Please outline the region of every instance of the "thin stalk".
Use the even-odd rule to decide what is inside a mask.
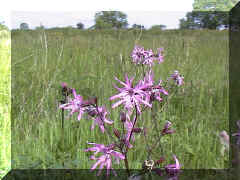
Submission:
[[[126,149],[125,153],[124,151],[125,159],[124,160],[127,173],[128,173],[128,176],[130,176],[129,166],[128,161],[127,154],[129,149],[127,145]],[[135,126],[138,116],[137,113],[137,108],[135,103],[135,108],[136,114],[133,125],[130,135],[129,139],[129,143],[130,143],[133,132],[133,130]]]

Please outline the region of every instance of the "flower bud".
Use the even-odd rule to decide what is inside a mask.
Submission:
[[[120,138],[120,133],[117,129],[113,128],[113,131],[116,137],[119,138]]]
[[[162,135],[171,134],[175,132],[175,130],[172,130],[170,129],[172,124],[170,121],[167,121],[161,133]]]
[[[62,94],[63,96],[67,96],[71,94],[72,94],[72,89],[68,87],[67,88],[67,83],[63,82],[64,83],[61,83],[62,90]]]
[[[164,161],[165,161],[165,158],[164,157],[160,157],[160,159],[156,161],[155,162],[156,165],[158,165]]]
[[[143,130],[140,128],[133,128],[133,132],[135,133],[139,133]]]
[[[123,112],[121,112],[120,115],[120,120],[124,123],[126,120],[126,114]]]
[[[143,129],[144,135],[145,137],[147,134],[147,128],[144,127]]]

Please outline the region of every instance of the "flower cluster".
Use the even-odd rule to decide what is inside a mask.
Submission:
[[[149,107],[151,107],[151,104],[144,99],[146,97],[146,93],[144,90],[150,85],[142,83],[142,81],[140,81],[134,88],[132,83],[134,78],[129,79],[127,75],[125,75],[125,83],[115,78],[118,82],[124,86],[123,88],[120,88],[115,85],[114,86],[120,93],[109,98],[111,99],[108,100],[113,100],[117,98],[120,98],[120,100],[112,105],[112,108],[114,108],[120,105],[120,104],[124,104],[125,108],[128,110],[129,114],[136,105],[136,107],[138,112],[140,115],[141,111],[140,104],[143,104]]]
[[[122,104],[123,104],[125,108],[128,112],[130,115],[135,106],[136,106],[137,111],[140,115],[141,111],[141,105],[147,106],[151,108],[152,106],[152,102],[155,100],[162,101],[161,94],[168,95],[168,92],[162,87],[161,82],[157,85],[154,85],[153,74],[151,70],[146,74],[146,75],[142,81],[141,79],[135,87],[134,88],[132,83],[134,78],[129,79],[127,75],[125,77],[125,81],[127,82],[123,82],[115,78],[118,82],[124,86],[124,87],[120,88],[115,85],[114,86],[119,92],[119,94],[113,96],[108,100],[113,100],[119,98],[120,100],[113,104],[111,108],[114,108]]]
[[[160,63],[159,64],[163,62],[163,56],[162,54],[163,48],[160,48],[158,49],[156,54],[153,53],[152,49],[146,50],[143,49],[145,48],[136,45],[133,51],[132,52],[131,56],[133,60],[134,63],[137,64],[143,64],[143,65],[145,64],[150,66],[150,68],[153,64],[153,61],[156,60]]]
[[[106,146],[103,144],[87,143],[94,146],[86,149],[85,152],[94,152],[94,154],[90,156],[90,159],[96,161],[91,170],[96,169],[99,165],[99,170],[97,174],[98,176],[105,166],[107,170],[107,175],[109,175],[111,170],[116,176],[116,172],[112,168],[113,161],[119,162],[120,160],[124,160],[125,166],[129,176],[130,176],[127,154],[129,150],[134,148],[134,142],[137,134],[144,134],[146,140],[147,132],[146,127],[136,127],[137,122],[142,112],[148,108],[152,108],[154,101],[163,102],[163,96],[167,96],[169,94],[162,80],[157,83],[154,82],[154,74],[151,68],[153,61],[158,60],[159,64],[163,62],[162,48],[157,49],[156,55],[152,50],[144,50],[144,48],[136,45],[132,53],[132,59],[135,64],[141,64],[144,70],[144,65],[148,65],[150,67],[146,73],[146,75],[143,69],[143,79],[139,80],[136,84],[133,83],[134,77],[129,77],[125,73],[125,81],[121,81],[116,76],[115,79],[123,87],[119,87],[114,84],[112,85],[118,90],[118,94],[114,95],[109,98],[110,101],[119,100],[112,104],[112,108],[116,108],[122,104],[125,112],[120,112],[121,131],[115,128],[114,127],[112,132],[104,125],[113,123],[114,122],[107,117],[109,113],[105,106],[98,106],[97,98],[92,98],[85,101],[82,96],[76,93],[75,89],[68,88],[65,83],[62,84],[65,100],[60,106],[61,110],[70,110],[70,116],[78,112],[78,120],[80,121],[84,114],[93,119],[91,130],[98,126],[102,133],[106,132],[114,140]],[[165,160],[162,158],[156,161],[149,159],[144,162],[143,171],[147,170],[149,173],[152,170],[161,176],[163,170],[157,166]],[[174,177],[179,172],[180,166],[179,161],[174,154],[174,158],[176,163],[164,166],[165,171],[169,176]],[[161,137],[176,132],[170,128],[173,123],[167,121],[161,132],[157,132]],[[171,77],[177,84],[179,86],[183,84],[183,76],[178,75],[180,74],[176,70]],[[74,97],[70,99],[69,94]],[[146,146],[150,147],[147,142],[146,141]],[[97,157],[98,153],[102,154]],[[113,133],[116,137],[112,136]],[[154,146],[158,143],[157,141]]]
[[[95,168],[98,166],[100,166],[100,168],[97,175],[100,175],[102,169],[106,166],[107,170],[107,175],[109,175],[111,169],[115,175],[116,177],[116,173],[112,168],[112,159],[114,158],[119,165],[119,161],[121,158],[121,160],[125,159],[125,156],[121,153],[114,150],[115,146],[114,144],[110,144],[109,146],[106,146],[102,144],[91,143],[87,143],[90,144],[94,145],[96,146],[86,149],[85,148],[85,152],[91,151],[95,151],[94,153],[91,157],[92,160],[96,160],[96,163],[92,166],[91,170],[97,169]],[[96,157],[95,155],[100,152],[104,154],[99,157]]]
[[[97,125],[98,125],[101,131],[104,133],[104,123],[112,124],[113,122],[106,117],[108,113],[105,107],[104,106],[102,107],[97,106],[95,98],[85,101],[84,101],[82,96],[77,94],[75,89],[73,89],[72,92],[74,97],[73,99],[69,98],[68,101],[68,103],[60,105],[60,108],[67,110],[71,110],[71,111],[70,115],[74,115],[72,114],[76,112],[78,113],[78,119],[80,122],[80,118],[81,120],[83,114],[86,113],[91,117],[93,117],[94,121],[91,128],[93,130],[96,124]]]

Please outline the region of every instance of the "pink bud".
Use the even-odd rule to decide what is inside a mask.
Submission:
[[[113,128],[113,131],[116,137],[119,138],[120,138],[120,133],[117,129]]]
[[[133,128],[133,132],[135,133],[139,133],[143,130],[140,128]]]
[[[124,123],[126,120],[126,114],[123,112],[121,112],[120,115],[120,120]]]

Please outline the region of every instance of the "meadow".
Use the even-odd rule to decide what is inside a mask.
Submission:
[[[11,83],[10,78],[10,60],[11,56],[10,41],[10,32],[4,30],[0,30],[0,180],[11,168],[11,136],[10,131],[11,129],[10,118],[11,107],[10,90]]]
[[[110,113],[110,119],[115,121],[114,127],[119,129],[119,109],[112,109],[109,97],[117,93],[111,83],[116,83],[114,76],[123,81],[125,72],[130,76],[135,76],[137,81],[141,73],[131,61],[130,55],[135,44],[154,49],[164,47],[164,61],[161,65],[156,64],[153,68],[156,82],[160,78],[165,80],[176,70],[183,74],[185,83],[174,96],[169,99],[165,109],[157,114],[158,123],[163,126],[167,120],[172,122],[176,133],[162,139],[162,145],[167,158],[167,162],[172,162],[172,154],[176,154],[183,169],[217,169],[228,168],[228,155],[222,156],[220,152],[221,146],[219,139],[219,133],[223,130],[228,131],[229,103],[228,91],[229,93],[228,60],[229,53],[228,44],[228,31],[194,30],[177,30],[155,31],[121,30],[117,31],[109,30],[100,31],[94,30],[85,31],[74,29],[61,29],[43,30],[39,29],[23,31],[17,30],[11,32],[12,43],[11,62],[11,118],[12,144],[11,165],[12,169],[27,169],[31,168],[38,169],[46,168],[61,169],[89,169],[94,162],[88,159],[91,154],[82,151],[88,147],[87,142],[92,142],[108,144],[110,139],[97,128],[92,131],[90,129],[92,121],[85,119],[77,120],[77,116],[67,117],[69,113],[65,112],[64,131],[61,127],[61,112],[59,108],[60,94],[60,83],[65,82],[85,98],[97,96],[100,104],[105,104]],[[130,169],[140,169],[144,160],[146,160],[146,150],[142,143],[142,136],[136,134],[135,148],[129,152]],[[150,113],[143,113],[144,124],[139,125],[148,127],[152,125]],[[9,132],[9,117],[0,126],[3,130],[4,136]],[[1,80],[0,93],[10,94],[7,87]],[[9,75],[8,64],[4,64],[5,76]],[[124,163],[112,166],[118,169],[124,168]],[[159,158],[160,154],[157,148],[153,158]],[[5,96],[1,94],[1,103],[8,102],[7,99],[2,100]],[[9,106],[0,105],[5,107],[4,113],[9,111]],[[3,152],[8,154],[9,158],[9,148]]]

